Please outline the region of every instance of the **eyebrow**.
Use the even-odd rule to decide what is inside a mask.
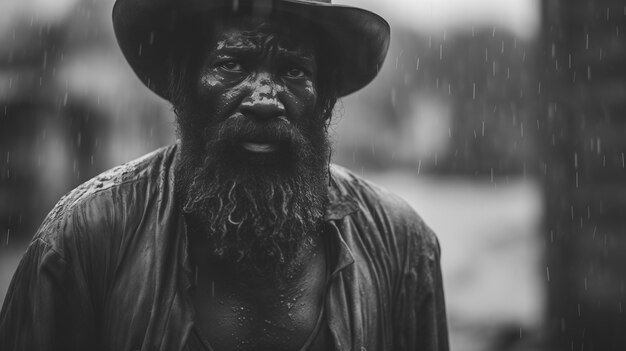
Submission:
[[[216,57],[224,55],[243,56],[255,56],[260,54],[265,51],[261,48],[245,47],[240,47],[234,46],[230,47],[226,46],[227,47],[217,48],[209,52],[209,56]],[[295,50],[278,49],[274,54],[280,59],[294,60],[303,61],[310,63],[314,63],[315,62],[313,53],[307,52],[303,53]]]

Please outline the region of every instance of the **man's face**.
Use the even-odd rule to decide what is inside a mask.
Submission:
[[[235,18],[216,24],[192,84],[190,95],[181,106],[177,106],[179,130],[182,141],[182,160],[178,178],[178,186],[184,202],[184,210],[198,223],[219,258],[236,262],[248,269],[275,270],[292,259],[298,249],[318,232],[326,201],[325,179],[328,144],[318,96],[318,75],[316,47],[307,29],[280,22],[254,18]]]
[[[218,25],[217,36],[208,44],[209,50],[202,64],[197,83],[197,92],[199,100],[205,103],[206,112],[210,114],[215,121],[225,121],[231,119],[250,121],[258,125],[291,123],[310,128],[317,101],[317,73],[315,51],[312,41],[306,39],[305,33],[294,34],[280,33],[285,28],[275,24],[265,24],[262,20],[240,19]],[[242,136],[237,145],[246,155],[248,160],[262,159],[281,152],[281,147],[288,147],[277,140],[259,135],[246,137]]]

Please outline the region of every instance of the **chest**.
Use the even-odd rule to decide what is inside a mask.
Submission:
[[[263,280],[239,278],[236,273],[226,274],[229,278],[224,278],[224,270],[213,264],[208,265],[202,264],[197,265],[195,287],[190,291],[194,312],[194,323],[198,336],[215,351],[228,350],[247,350],[300,351],[311,337],[315,337],[320,326],[326,291],[327,271],[325,256],[321,249],[317,254],[312,255],[297,279],[282,284],[264,283]],[[199,258],[202,253],[192,249],[192,257],[196,257],[195,262],[204,262]]]
[[[216,351],[225,350],[280,350],[299,351],[309,338],[319,326],[323,304],[321,300],[312,294],[301,293],[288,296],[278,296],[263,303],[247,299],[238,294],[207,286],[208,284],[199,284],[192,294],[192,298],[195,311],[195,327],[198,335]],[[209,288],[210,294],[205,288]]]

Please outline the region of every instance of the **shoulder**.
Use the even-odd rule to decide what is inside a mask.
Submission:
[[[84,237],[102,234],[102,229],[114,227],[125,224],[119,222],[132,218],[132,213],[142,206],[134,206],[139,200],[147,201],[152,196],[156,195],[166,180],[175,156],[176,145],[172,145],[157,150],[142,157],[106,171],[80,185],[62,197],[46,217],[34,237],[34,241],[41,241],[62,253],[67,240],[75,241],[77,235]]]
[[[408,255],[412,253],[418,253],[421,258],[437,259],[439,255],[439,244],[436,235],[417,212],[402,197],[355,174],[344,168],[333,165],[332,174],[336,191],[346,198],[356,203],[359,209],[351,217],[362,230],[363,235],[373,235],[382,236],[381,241],[386,246],[400,255],[402,250]]]

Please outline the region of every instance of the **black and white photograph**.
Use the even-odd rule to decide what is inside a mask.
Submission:
[[[0,0],[0,351],[626,351],[626,99],[626,2],[619,0]]]

